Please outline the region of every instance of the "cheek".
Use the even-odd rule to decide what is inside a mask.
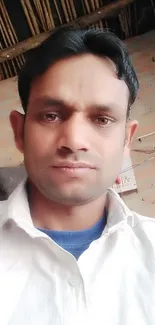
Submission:
[[[122,169],[123,157],[124,150],[123,149],[123,141],[120,146],[116,141],[112,141],[114,142],[112,143],[105,148],[105,147],[106,146],[102,147],[102,153],[100,150],[100,155],[102,155],[102,164],[99,177],[100,177],[100,182],[103,182],[108,187],[112,186],[115,182],[116,179],[120,173],[121,169]]]
[[[107,165],[107,169],[109,165],[109,170],[111,166],[112,169],[115,169],[115,166],[119,166],[122,163],[124,151],[123,144],[121,145],[116,145],[114,142],[113,144],[106,146],[108,147],[100,148],[100,156],[102,157],[103,165]]]
[[[24,144],[25,150],[25,155],[28,155],[30,159],[30,157],[31,157],[41,160],[41,158],[45,156],[54,149],[54,144],[53,137],[51,137],[51,132],[47,132],[43,127],[36,124],[30,123],[29,123],[27,127],[25,129],[24,140],[25,138]],[[39,162],[40,161],[36,162],[39,163]]]
[[[98,152],[103,159],[103,160],[111,162],[114,164],[116,158],[117,161],[117,159],[121,159],[124,152],[124,143],[125,133],[124,128],[118,128],[117,126],[117,128],[109,130],[103,134],[101,136],[96,143],[96,145]]]

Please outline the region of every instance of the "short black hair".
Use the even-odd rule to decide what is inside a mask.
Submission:
[[[112,60],[116,67],[117,75],[119,79],[124,80],[129,90],[129,102],[127,114],[129,115],[130,106],[134,103],[139,86],[138,80],[134,69],[131,63],[127,49],[124,43],[114,34],[111,31],[92,28],[85,29],[69,26],[71,27],[63,27],[51,34],[49,38],[44,41],[40,46],[35,49],[20,71],[18,81],[18,89],[23,108],[26,113],[30,90],[33,81],[38,77],[44,74],[45,71],[53,64],[59,60],[77,55],[89,53],[105,58],[106,57]]]

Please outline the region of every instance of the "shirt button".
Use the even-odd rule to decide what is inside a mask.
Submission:
[[[75,277],[70,277],[69,279],[69,283],[70,285],[75,287],[76,286],[79,284],[79,280]]]

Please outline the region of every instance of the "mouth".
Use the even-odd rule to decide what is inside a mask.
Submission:
[[[52,166],[52,167],[54,171],[55,177],[61,178],[59,177],[67,178],[65,177],[74,178],[82,178],[86,176],[86,174],[88,174],[92,171],[96,169],[95,167],[87,163],[83,162],[61,162],[59,163]]]
[[[57,164],[56,164],[52,166],[53,168],[72,169],[95,169],[95,167],[87,163],[83,162],[62,162]]]

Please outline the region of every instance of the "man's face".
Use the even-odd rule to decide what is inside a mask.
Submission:
[[[126,118],[129,95],[128,89],[125,83],[117,78],[114,66],[109,60],[100,58],[89,54],[87,55],[77,56],[59,61],[48,69],[44,74],[32,83],[25,122],[23,122],[23,117],[17,113],[13,112],[11,118],[16,140],[17,147],[23,152],[25,164],[30,179],[37,189],[47,198],[60,204],[73,205],[83,204],[97,198],[105,193],[108,187],[112,186],[121,169],[124,152],[127,148],[136,127],[136,122],[126,124]],[[25,129],[22,133],[22,125]],[[16,119],[16,123],[12,122]]]

